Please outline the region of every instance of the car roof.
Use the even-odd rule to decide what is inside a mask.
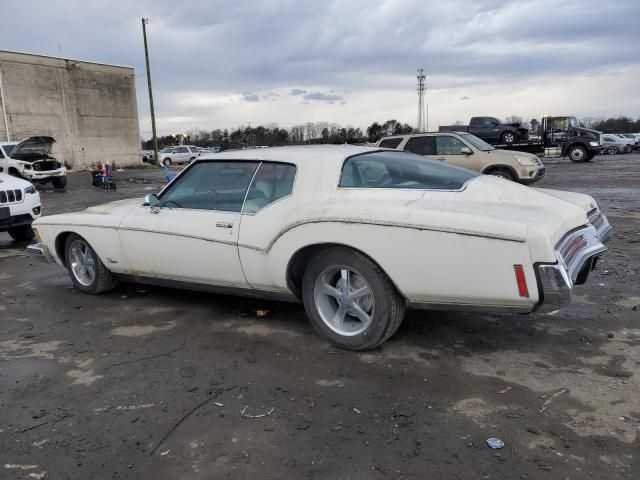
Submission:
[[[341,162],[348,157],[369,152],[381,151],[381,148],[349,145],[305,145],[303,146],[291,146],[236,150],[228,150],[218,153],[208,155],[202,155],[195,160],[195,162],[200,162],[208,160],[239,160],[250,161],[254,160],[263,161],[271,161],[292,163],[296,164],[311,163],[319,161],[330,161]]]
[[[437,132],[420,132],[404,134],[398,134],[381,137],[379,141],[388,139],[403,138],[415,137],[422,136],[445,135],[452,135],[450,134],[463,135],[468,134],[468,132],[460,131],[445,131],[441,132],[439,131]]]

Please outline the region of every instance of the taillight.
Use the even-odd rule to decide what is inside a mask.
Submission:
[[[522,265],[514,265],[514,269],[517,283],[518,287],[519,295],[522,297],[529,297],[529,294],[526,279]]]

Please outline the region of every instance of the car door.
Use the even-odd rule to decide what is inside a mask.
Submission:
[[[459,139],[453,136],[447,135],[438,135],[436,138],[436,159],[461,167],[467,168],[473,170],[477,170],[478,164],[477,156],[474,154],[466,154],[461,151],[465,147],[472,151],[473,151]]]
[[[222,160],[197,162],[192,164],[158,196],[158,207],[141,205],[133,209],[121,222],[119,236],[130,274],[233,287],[248,287],[239,260],[237,245],[241,210],[249,186],[259,162]]]
[[[482,139],[491,141],[499,139],[499,133],[498,123],[497,119],[489,117],[478,117],[473,120],[472,128],[468,131],[473,134],[477,136]]]

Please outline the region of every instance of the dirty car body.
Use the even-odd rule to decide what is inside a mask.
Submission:
[[[74,213],[44,217],[34,223],[39,242],[29,249],[67,268],[77,288],[91,294],[111,289],[117,279],[301,301],[315,329],[339,347],[358,350],[373,348],[388,339],[397,330],[406,308],[527,312],[556,310],[570,300],[573,286],[585,281],[598,256],[606,250],[603,243],[612,229],[590,195],[530,188],[404,152],[352,146],[311,146],[232,151],[198,158],[156,196],[115,202]]]

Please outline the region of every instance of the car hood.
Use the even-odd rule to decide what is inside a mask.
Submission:
[[[5,174],[0,174],[0,190],[7,190],[24,189],[31,185],[31,183],[25,180],[18,178]]]
[[[11,152],[11,158],[31,162],[44,159],[49,158],[52,150],[52,146],[55,141],[54,137],[44,136],[33,136],[23,140],[16,145]]]

